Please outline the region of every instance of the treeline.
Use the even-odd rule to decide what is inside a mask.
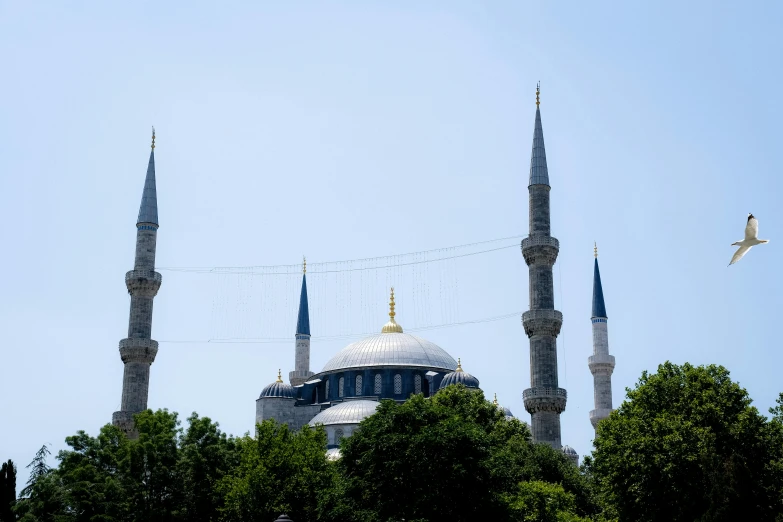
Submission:
[[[752,407],[747,393],[729,378],[729,372],[718,366],[696,367],[666,363],[653,375],[643,375],[624,403],[599,425],[593,454],[578,469],[560,452],[532,442],[528,428],[517,420],[509,420],[479,392],[452,385],[426,400],[420,394],[400,405],[386,400],[341,447],[342,457],[334,462],[326,458],[326,433],[319,427],[292,432],[271,420],[258,425],[255,436],[231,437],[221,432],[217,422],[192,414],[182,428],[175,413],[146,411],[137,415],[138,440],[129,441],[119,429],[107,424],[96,437],[80,432],[66,439],[68,448],[57,455],[58,467],[47,468],[45,447],[33,458],[30,480],[14,503],[15,493],[1,493],[0,520],[71,522],[94,521],[204,521],[271,522],[284,512],[295,522],[500,521],[573,522],[588,521],[783,521],[783,402],[773,409],[769,420]],[[9,462],[3,468],[3,491],[7,491]]]

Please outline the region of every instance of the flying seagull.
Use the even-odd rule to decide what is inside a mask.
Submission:
[[[739,246],[739,247],[733,256],[728,266],[737,262],[754,246],[760,244],[768,243],[770,240],[760,240],[757,238],[758,232],[758,220],[749,212],[745,232],[745,236],[744,240],[732,243],[732,246]]]

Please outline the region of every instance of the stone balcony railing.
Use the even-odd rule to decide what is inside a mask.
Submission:
[[[521,247],[523,251],[528,247],[539,246],[548,246],[553,247],[559,250],[559,242],[556,238],[549,236],[533,235],[535,236],[529,236],[523,239],[521,243]]]
[[[528,337],[535,335],[550,335],[555,337],[559,335],[562,324],[563,317],[561,311],[550,309],[536,309],[527,311],[522,314],[522,321],[525,332]]]
[[[597,409],[589,411],[589,417],[590,421],[594,428],[596,427],[599,421],[608,417],[611,413],[613,409],[607,408],[601,408]]]
[[[535,387],[523,390],[523,398],[526,411],[533,413],[544,411],[562,413],[565,409],[567,398],[567,393],[565,389],[554,387]]]
[[[598,355],[593,355],[588,357],[588,366],[593,374],[602,374],[611,375],[615,366],[615,357],[607,354],[602,354]]]
[[[549,236],[535,235],[524,238],[521,243],[521,248],[524,259],[528,265],[538,264],[553,265],[556,261],[559,250],[559,242],[556,238]]]
[[[125,276],[126,287],[132,295],[144,297],[154,297],[162,284],[162,275],[153,270],[141,269],[128,271]]]

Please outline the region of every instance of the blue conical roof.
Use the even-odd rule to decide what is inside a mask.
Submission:
[[[540,184],[545,185],[549,185],[548,173],[542,126],[541,121],[540,110],[537,106],[536,111],[534,133],[530,167],[530,174],[529,185],[535,185]]]
[[[596,257],[594,264],[594,281],[592,307],[592,317],[608,318],[607,317],[605,305],[598,263]]]
[[[158,225],[158,216],[156,190],[154,148],[151,152],[145,182],[142,197],[137,224],[148,223]]]
[[[309,314],[306,281],[306,275],[303,274],[302,286],[301,291],[299,309],[296,332],[295,334],[310,335]]]

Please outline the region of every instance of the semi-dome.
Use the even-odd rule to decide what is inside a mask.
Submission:
[[[287,398],[296,399],[296,390],[289,384],[283,382],[280,371],[278,371],[278,380],[263,388],[259,398]]]
[[[340,403],[320,412],[309,423],[310,427],[319,424],[326,426],[331,425],[354,424],[358,424],[365,418],[373,414],[379,405],[378,401],[362,400],[353,400]]]
[[[390,320],[382,329],[382,333],[371,336],[346,346],[331,359],[322,369],[322,373],[352,368],[392,366],[414,366],[451,371],[457,367],[456,361],[444,350],[430,341],[403,332],[402,326],[395,322],[394,301],[394,295],[392,290],[390,305]]]
[[[441,382],[439,389],[443,389],[447,386],[455,384],[462,384],[469,388],[479,388],[479,380],[475,377],[463,370],[461,366],[461,362],[458,358],[458,363],[455,371],[446,375]]]

